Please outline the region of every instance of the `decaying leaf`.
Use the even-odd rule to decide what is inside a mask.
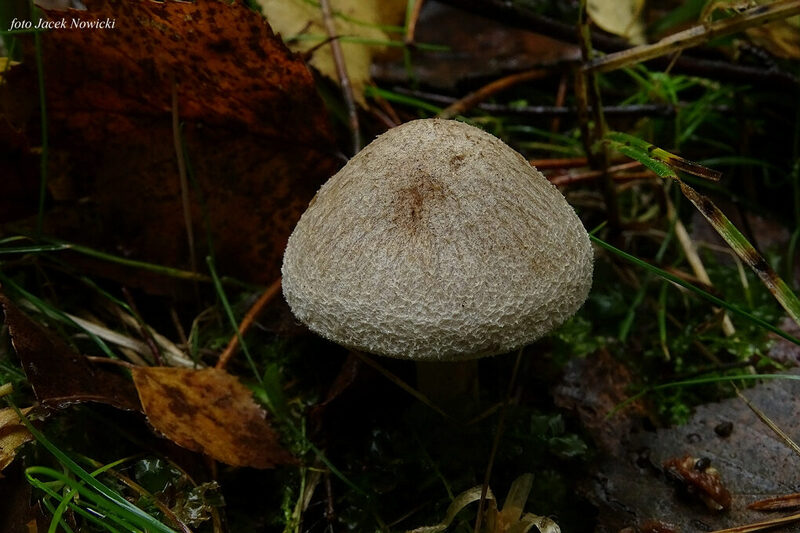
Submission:
[[[44,406],[58,408],[81,402],[97,402],[107,404],[124,410],[137,411],[141,409],[132,383],[121,375],[111,370],[92,365],[81,355],[74,352],[61,340],[52,335],[25,315],[6,297],[0,292],[0,303],[5,315],[5,323],[9,330],[13,346],[22,363],[23,368],[37,398]]]
[[[0,478],[2,478],[2,472],[13,460],[17,453],[17,449],[25,443],[33,440],[33,436],[25,427],[20,420],[15,410],[9,407],[9,408],[0,409]],[[25,415],[33,408],[25,408],[20,410]]]
[[[407,0],[383,0],[379,2],[365,2],[361,0],[332,0],[331,4],[335,14],[334,19],[340,37],[344,38],[342,45],[344,60],[356,100],[361,104],[365,104],[363,89],[370,78],[370,66],[374,55],[386,47],[373,43],[385,42],[398,36],[390,36],[380,26],[402,25],[407,4]],[[319,3],[302,0],[258,0],[271,26],[279,33],[294,51],[305,52],[318,47],[313,53],[310,63],[324,75],[338,82],[336,70],[330,46],[318,46],[328,38],[322,19]],[[360,42],[347,42],[351,38],[357,38]]]
[[[202,453],[229,465],[262,468],[270,468],[276,465],[294,462],[292,456],[280,446],[278,436],[266,419],[266,413],[253,400],[251,392],[234,377],[221,370],[215,369],[196,370],[160,367],[135,367],[133,371],[134,381],[146,415],[150,424],[159,432],[180,446]]]
[[[615,453],[602,460],[592,477],[588,494],[599,510],[599,529],[617,531],[625,527],[656,521],[673,524],[676,531],[717,530],[763,521],[764,515],[747,507],[755,501],[794,493],[798,483],[797,456],[738,397],[701,406],[686,424],[672,428],[638,433],[627,437],[624,451]],[[684,456],[700,458],[703,463],[710,462],[720,473],[730,494],[730,507],[726,513],[710,509],[696,498],[674,490],[661,466],[671,458]],[[743,392],[751,402],[764,412],[783,430],[790,435],[797,435],[799,429],[796,413],[800,406],[800,381],[775,379]]]
[[[587,11],[591,19],[601,28],[607,32],[627,38],[634,44],[641,44],[645,43],[644,25],[640,16],[645,0],[588,0],[587,5]]]
[[[211,253],[206,235],[212,237],[220,271],[256,282],[271,282],[279,276],[281,256],[290,231],[319,185],[336,171],[341,162],[336,155],[329,119],[306,64],[277,38],[261,16],[238,1],[199,0],[194,2],[135,0],[124,2],[85,0],[86,11],[46,11],[50,20],[115,20],[114,28],[103,30],[52,30],[42,35],[50,149],[48,185],[53,207],[46,215],[45,232],[135,259],[188,268],[189,248],[181,198],[176,137],[190,177],[190,208],[197,258]],[[10,70],[0,90],[0,121],[7,120],[15,131],[39,132],[36,64],[32,40],[21,36],[26,54],[22,64]],[[28,176],[13,169],[3,180],[33,180],[38,189],[38,175]],[[180,132],[173,127],[172,111],[176,110]],[[140,287],[138,276],[130,276],[130,283]],[[176,290],[167,284],[154,290]],[[41,141],[33,137],[29,142],[34,147]]]
[[[688,455],[678,458],[671,458],[665,461],[663,465],[665,471],[683,485],[689,494],[696,496],[710,509],[714,511],[722,511],[730,508],[731,500],[731,495],[725,486],[717,469],[711,466],[710,460],[706,458],[698,458]]]

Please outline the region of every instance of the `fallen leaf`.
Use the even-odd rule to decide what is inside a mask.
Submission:
[[[0,292],[0,306],[4,310],[5,322],[10,334],[13,346],[21,362],[27,378],[37,398],[45,407],[60,408],[76,403],[87,402],[97,402],[107,404],[127,411],[137,411],[141,410],[133,385],[129,380],[114,371],[92,365],[81,355],[73,351],[60,339],[55,337],[24,314],[6,297]]]
[[[31,533],[39,531],[36,527],[36,510],[31,504],[32,486],[27,482],[21,462],[17,462],[5,470],[4,477],[0,477],[0,530],[4,533]]]
[[[330,0],[338,36],[345,38],[341,43],[344,60],[355,98],[364,107],[365,102],[363,89],[370,79],[370,67],[374,56],[384,50],[385,46],[370,43],[386,42],[393,38],[380,27],[390,25],[403,25],[407,0],[384,0],[380,2],[365,2],[361,0]],[[318,46],[328,38],[318,2],[309,2],[302,0],[257,0],[274,31],[280,33],[293,51],[307,52],[315,48],[310,63],[325,76],[337,82],[338,77],[330,45]],[[347,42],[347,38],[358,38],[363,42]]]
[[[587,5],[587,12],[592,21],[605,31],[626,38],[633,44],[643,44],[645,40],[644,25],[641,16],[644,0],[588,0]]]
[[[687,455],[680,458],[671,458],[666,460],[663,465],[665,471],[679,482],[683,484],[690,495],[697,496],[711,511],[722,511],[730,509],[731,499],[730,493],[726,488],[718,470],[712,466],[708,458],[698,458]]]
[[[45,219],[45,232],[133,259],[186,268],[190,266],[172,118],[172,94],[175,87],[182,145],[190,180],[189,204],[197,258],[214,253],[221,272],[255,282],[272,283],[279,275],[282,254],[290,231],[318,188],[342,163],[337,156],[329,118],[307,66],[274,35],[262,16],[241,4],[209,0],[175,2],[85,0],[86,11],[46,11],[50,20],[115,20],[113,30],[52,30],[42,35],[50,147],[48,186],[51,207]],[[23,37],[26,54],[22,64],[11,69],[0,91],[0,112],[15,131],[24,131],[31,146],[39,144],[38,89],[32,41]],[[23,180],[38,190],[39,176],[13,171],[5,180]],[[125,280],[136,286],[143,286],[135,274]],[[152,289],[161,292],[175,289],[167,283]],[[111,266],[109,276],[121,275]]]
[[[150,425],[170,440],[185,448],[206,454],[214,459],[233,466],[248,466],[258,468],[270,468],[276,465],[295,462],[292,456],[280,446],[278,436],[266,419],[266,413],[253,400],[251,392],[234,377],[221,370],[215,369],[196,370],[160,367],[135,367],[133,371],[134,382]]]
[[[27,442],[33,440],[33,436],[26,428],[20,420],[15,410],[9,407],[9,408],[0,409],[0,478],[2,478],[2,471],[12,462],[16,455],[18,448]],[[26,415],[32,408],[21,409],[22,414]]]
[[[599,510],[599,530],[613,531],[652,520],[674,524],[676,531],[715,530],[762,521],[763,515],[746,507],[754,501],[795,493],[798,482],[797,457],[738,397],[724,401],[700,406],[686,424],[677,427],[639,433],[631,436],[624,451],[607,456],[599,462],[589,484],[587,494]],[[719,471],[731,496],[729,512],[721,513],[709,509],[695,498],[683,497],[667,479],[661,465],[671,458],[686,455],[691,456],[711,465]],[[742,393],[790,436],[800,433],[800,420],[796,415],[800,405],[800,382],[775,378]]]

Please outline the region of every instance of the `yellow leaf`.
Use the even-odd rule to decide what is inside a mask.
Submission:
[[[0,472],[13,461],[19,447],[25,443],[32,440],[33,437],[21,422],[16,413],[12,408],[0,409]],[[24,415],[32,408],[22,409]]]
[[[644,26],[641,17],[644,0],[587,0],[587,10],[590,17],[595,24],[605,31],[626,38],[633,44],[643,44],[645,40]]]
[[[365,105],[363,90],[369,79],[369,71],[373,56],[386,48],[379,44],[370,44],[402,39],[402,35],[386,33],[384,26],[398,26],[403,24],[407,0],[330,0],[338,36],[343,38],[341,42],[345,64],[354,93],[354,97],[361,105]],[[318,46],[328,38],[323,22],[319,3],[306,0],[258,0],[272,29],[281,35],[292,51],[303,53],[314,48],[310,64],[328,78],[338,81],[330,45]],[[347,42],[355,39],[362,42]]]

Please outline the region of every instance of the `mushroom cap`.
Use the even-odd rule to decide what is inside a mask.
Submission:
[[[567,320],[586,300],[592,281],[593,255],[587,231],[563,195],[520,155],[493,135],[458,121],[427,119],[408,122],[377,137],[319,189],[289,238],[282,267],[284,296],[296,317],[316,333],[346,347],[387,356],[431,361],[464,360],[513,351],[547,334]]]

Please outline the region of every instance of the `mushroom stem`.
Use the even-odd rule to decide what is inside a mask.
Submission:
[[[465,399],[477,400],[479,386],[477,358],[458,362],[451,361],[441,362],[418,361],[416,365],[417,371],[417,384],[419,391],[435,404],[441,407],[451,414],[458,414],[458,410],[464,407],[463,403]]]

